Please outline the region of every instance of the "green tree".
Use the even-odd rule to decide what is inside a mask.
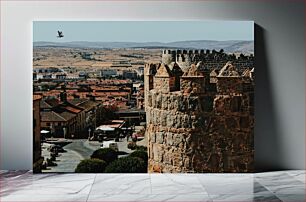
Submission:
[[[136,157],[140,158],[145,162],[149,161],[148,160],[148,155],[146,151],[142,150],[137,150],[128,155],[131,157]]]
[[[99,159],[104,161],[108,164],[112,162],[118,158],[118,156],[117,152],[110,148],[103,148],[99,149],[93,152],[93,154],[91,156],[92,159]]]
[[[86,160],[82,160],[77,166],[75,170],[76,173],[103,173],[107,165],[108,164],[104,161],[99,159],[84,159]]]
[[[136,149],[135,147],[136,150],[147,151],[147,147],[142,145],[136,145]]]
[[[146,173],[147,171],[147,164],[140,158],[136,157],[132,157],[128,156],[129,157],[124,157],[120,158],[115,161],[111,163],[105,168],[105,172],[108,173]]]

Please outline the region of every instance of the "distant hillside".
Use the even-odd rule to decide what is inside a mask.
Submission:
[[[123,48],[161,48],[166,49],[164,48],[175,49],[213,49],[217,50],[222,49],[226,52],[232,53],[236,52],[249,53],[254,53],[254,41],[241,41],[237,40],[229,41],[221,41],[199,40],[193,41],[179,41],[166,43],[158,42],[99,42],[76,41],[70,42],[45,42],[41,41],[33,43],[34,47],[55,47],[78,48],[100,48],[104,49]]]

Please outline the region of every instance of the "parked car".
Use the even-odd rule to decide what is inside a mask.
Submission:
[[[104,141],[101,145],[100,147],[103,148],[110,148],[116,151],[119,151],[117,142],[111,141]]]
[[[49,148],[50,152],[55,152],[62,153],[66,152],[61,146],[57,145],[53,145]]]
[[[133,133],[132,136],[132,140],[137,141],[144,139],[144,135],[142,134],[137,133]]]

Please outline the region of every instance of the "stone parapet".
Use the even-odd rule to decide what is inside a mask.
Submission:
[[[191,65],[184,73],[178,76],[165,64],[158,64],[156,74],[149,74],[145,76],[145,104],[147,125],[146,134],[148,140],[149,172],[158,172],[162,173],[169,172],[173,173],[188,172],[253,172],[254,142],[253,138],[254,132],[254,84],[251,73],[246,72],[243,76],[237,70],[234,64],[226,62],[224,66],[218,71],[210,72],[212,71],[202,70],[204,64]],[[146,68],[152,68],[152,65],[147,65]],[[176,72],[178,72],[178,64],[176,64]]]

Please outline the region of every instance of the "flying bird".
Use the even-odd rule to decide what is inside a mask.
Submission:
[[[56,37],[60,38],[64,37],[64,36],[62,32],[63,31],[58,31],[58,36]]]

